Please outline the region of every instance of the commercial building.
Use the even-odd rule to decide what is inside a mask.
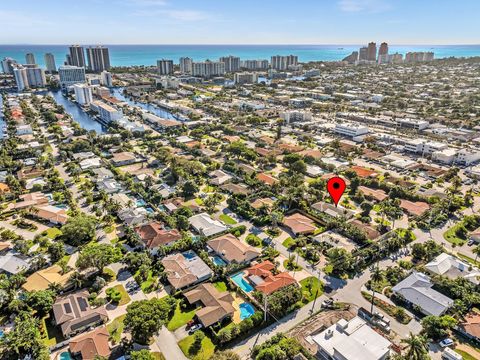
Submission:
[[[290,110],[292,111],[287,111],[281,114],[281,118],[285,120],[286,123],[294,122],[298,122],[311,121],[312,117],[311,113],[306,111],[302,111]]]
[[[319,358],[333,360],[384,360],[390,357],[392,343],[368,326],[364,320],[357,316],[349,321],[342,319],[317,335],[313,336],[313,340],[318,346],[318,352]]]
[[[448,148],[448,145],[442,143],[424,140],[422,139],[413,139],[407,141],[404,145],[404,149],[409,152],[420,154],[423,156],[427,155],[431,155],[432,153],[444,150]]]
[[[388,55],[388,49],[389,51],[388,44],[386,42],[382,42],[384,43],[381,43],[378,53],[378,55],[379,57],[383,55]]]
[[[68,62],[67,60],[68,64],[69,65],[80,67],[84,67],[84,69],[86,64],[85,61],[84,47],[77,45],[73,45],[69,47],[69,56],[67,56]]]
[[[342,124],[336,124],[334,131],[335,133],[353,138],[358,136],[367,134],[370,132],[369,131],[368,127],[364,126],[346,123]]]
[[[213,62],[208,60],[204,62],[194,62],[192,66],[192,75],[195,76],[209,78],[215,76],[221,76],[225,74],[225,63],[221,62]]]
[[[179,86],[180,82],[176,77],[168,76],[163,76],[159,79],[156,79],[155,81],[157,86],[159,85],[164,89],[177,89]]]
[[[58,70],[60,82],[62,88],[68,87],[74,84],[79,83],[84,83],[86,79],[85,76],[85,71],[84,67],[75,66],[71,65],[66,65],[64,66],[60,66]]]
[[[225,65],[225,71],[228,72],[232,72],[239,71],[240,69],[240,57],[230,56],[232,55],[229,56],[220,58],[219,61],[224,63]]]
[[[261,60],[246,60],[241,62],[241,67],[246,69],[249,70],[267,70],[269,66],[269,61],[265,59]]]
[[[167,60],[163,59],[161,60],[157,60],[157,69],[159,74],[162,75],[168,75],[173,74],[174,68],[173,60]]]
[[[44,55],[44,59],[46,67],[46,71],[50,73],[56,72],[57,71],[55,61],[54,55],[51,53],[47,53]]]
[[[85,105],[90,104],[93,100],[92,91],[91,87],[86,84],[76,84],[74,85],[73,85],[75,96],[77,103],[81,105]]]
[[[109,72],[105,70],[101,72],[101,79],[100,81],[101,85],[108,87],[112,87],[113,85],[112,78],[112,74]]]
[[[407,118],[400,118],[395,120],[395,121],[399,126],[407,128],[411,128],[417,130],[423,130],[429,127],[429,122],[424,120],[413,119]]]
[[[243,72],[239,73],[235,73],[234,76],[234,80],[236,84],[240,84],[255,83],[257,82],[258,78],[257,74],[253,73],[246,72]]]
[[[183,74],[192,74],[193,63],[193,59],[188,57],[183,57],[179,59],[180,71]]]
[[[108,48],[101,46],[95,47],[90,47],[86,49],[88,64],[88,70],[95,72],[101,72],[105,70],[110,70],[110,63],[109,52]]]
[[[27,64],[33,65],[36,64],[34,54],[32,53],[28,53],[25,55],[26,63]]]
[[[371,42],[368,44],[367,53],[367,60],[370,61],[376,61],[377,57],[377,49],[376,44],[375,42]]]
[[[277,70],[283,71],[287,70],[289,66],[298,64],[298,56],[293,55],[283,56],[277,55],[271,57],[271,68]]]

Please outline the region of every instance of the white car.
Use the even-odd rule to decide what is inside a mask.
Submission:
[[[439,342],[439,345],[443,348],[452,346],[454,343],[453,339],[447,338]]]

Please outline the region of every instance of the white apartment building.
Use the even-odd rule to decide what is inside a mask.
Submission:
[[[25,89],[29,88],[28,80],[27,78],[26,69],[22,67],[14,67],[13,72],[18,91],[22,91]]]
[[[256,73],[244,72],[240,72],[242,73],[235,73],[234,76],[234,80],[236,84],[239,84],[256,83],[258,79],[258,77]]]
[[[157,69],[159,74],[162,75],[168,75],[173,74],[174,68],[173,60],[167,60],[163,59],[161,60],[157,60]]]
[[[100,81],[101,85],[108,87],[112,87],[113,85],[112,74],[109,72],[105,70],[101,72],[101,79]]]
[[[51,73],[56,72],[56,67],[54,55],[51,53],[46,53],[44,56],[45,66],[46,64],[46,70]]]
[[[225,73],[225,63],[221,62],[213,62],[208,60],[204,62],[194,62],[192,66],[192,75],[195,76],[208,78],[214,76],[223,76]]]
[[[85,84],[74,84],[73,87],[75,95],[75,98],[78,104],[82,105],[86,105],[90,104],[93,100],[92,92],[92,88],[89,86]]]
[[[36,65],[29,65],[21,66],[23,65],[18,65],[14,67],[13,71],[18,91],[22,91],[25,89],[31,88],[42,87],[46,86],[46,79],[44,70],[40,68]]]
[[[300,122],[311,121],[312,117],[312,113],[305,111],[300,111],[290,110],[292,111],[287,111],[281,114],[281,118],[284,119],[287,124],[291,122]]]
[[[358,125],[346,123],[342,123],[344,124],[336,124],[334,131],[335,133],[349,137],[355,137],[368,134],[369,132],[369,128],[365,126]]]
[[[240,57],[230,56],[232,55],[225,57],[221,57],[219,60],[219,62],[223,62],[225,65],[225,71],[228,72],[232,72],[239,71],[240,69]]]
[[[165,76],[155,80],[157,86],[159,84],[161,85],[163,89],[177,89],[179,86],[180,82],[177,78],[168,76]]]
[[[298,63],[298,56],[291,55],[285,56],[276,55],[271,57],[271,68],[277,70],[284,71],[288,69],[290,65],[297,65]]]
[[[263,60],[246,60],[241,62],[241,67],[246,69],[249,70],[267,70],[269,66],[269,61],[265,59]]]
[[[192,74],[193,63],[193,59],[188,57],[182,57],[179,59],[180,71],[183,74]]]
[[[121,110],[118,110],[107,104],[101,101],[93,101],[90,105],[91,109],[99,113],[101,119],[108,123],[119,120],[123,117],[123,114]]]
[[[84,83],[86,79],[85,76],[85,68],[69,65],[60,66],[58,70],[60,81],[60,83],[63,88],[71,86],[77,83]]]

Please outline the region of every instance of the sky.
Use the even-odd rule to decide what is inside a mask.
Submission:
[[[28,0],[14,1],[0,0],[0,44],[227,44],[358,44],[373,40],[378,42],[383,41],[398,45],[431,44],[480,44],[480,0],[83,0],[79,1],[61,0]]]

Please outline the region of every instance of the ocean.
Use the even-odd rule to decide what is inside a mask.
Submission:
[[[239,56],[242,60],[251,59],[269,59],[273,55],[298,55],[300,62],[317,61],[336,61],[342,59],[353,51],[357,51],[361,45],[105,45],[110,49],[111,66],[151,65],[155,65],[157,59],[172,59],[177,64],[180,57],[192,57],[195,61],[212,60],[217,60],[222,56],[234,55]],[[0,59],[11,57],[21,63],[25,63],[25,54],[30,52],[35,55],[35,61],[44,68],[44,54],[48,52],[54,54],[57,67],[64,63],[68,49],[68,45],[0,45]],[[480,56],[480,45],[390,45],[389,53],[398,52],[404,54],[410,51],[433,51],[436,58]]]

